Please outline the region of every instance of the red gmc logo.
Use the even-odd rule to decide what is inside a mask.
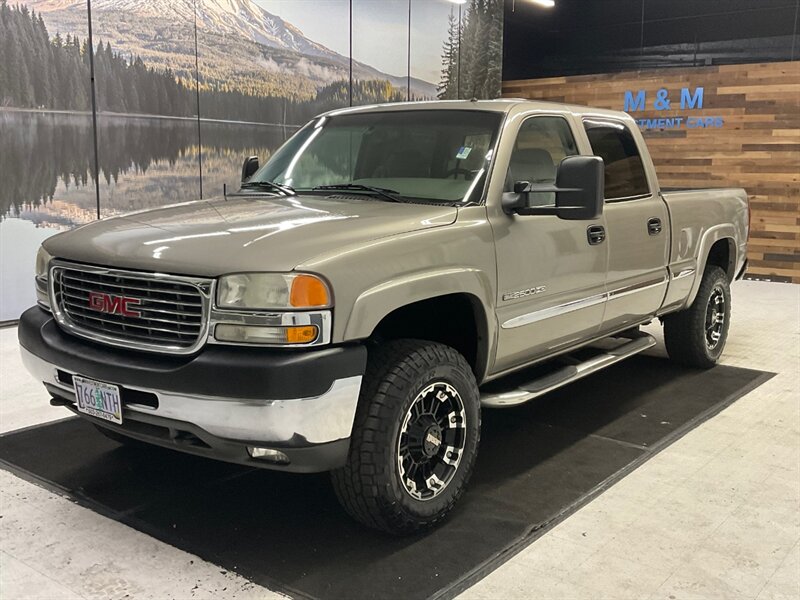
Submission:
[[[101,312],[112,314],[116,314],[128,317],[141,317],[141,313],[136,310],[131,310],[131,306],[137,306],[141,304],[141,299],[96,292],[89,292],[89,305],[91,309]]]

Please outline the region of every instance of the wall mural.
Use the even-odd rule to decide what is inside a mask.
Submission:
[[[502,48],[502,0],[470,0],[461,7],[447,0],[92,0],[38,0],[16,3],[0,0],[0,247],[0,321],[12,320],[33,303],[31,275],[36,248],[45,237],[104,216],[221,194],[224,184],[236,186],[242,158],[254,153],[265,159],[302,124],[320,112],[348,105],[442,98],[490,98],[500,96]],[[92,122],[91,62],[95,69],[96,123]],[[89,7],[91,11],[92,47],[89,42]],[[95,182],[95,142],[98,174]]]

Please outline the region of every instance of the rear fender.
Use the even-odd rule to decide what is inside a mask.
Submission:
[[[736,229],[732,224],[726,223],[709,228],[704,234],[699,247],[697,261],[697,267],[693,284],[685,304],[684,308],[690,306],[696,297],[701,283],[711,249],[716,242],[720,240],[726,239],[730,240],[729,245],[731,266],[734,273],[739,262],[738,249],[735,243],[737,234]],[[732,271],[729,267],[728,272]]]

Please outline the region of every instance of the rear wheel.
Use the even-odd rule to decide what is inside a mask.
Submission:
[[[720,267],[712,266],[705,270],[696,298],[691,306],[682,311],[668,315],[664,320],[664,334],[667,351],[672,360],[684,365],[702,368],[712,368],[718,361],[726,344],[730,321],[731,302],[730,287],[726,273]]]
[[[475,378],[468,363],[455,349],[438,343],[400,339],[378,347],[371,352],[355,422],[347,465],[332,473],[333,485],[339,500],[350,515],[367,526],[396,534],[409,533],[435,525],[446,516],[463,493],[472,471],[479,443],[480,415],[479,395]]]

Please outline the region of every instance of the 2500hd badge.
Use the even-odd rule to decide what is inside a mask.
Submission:
[[[504,302],[505,301],[514,300],[537,294],[545,293],[547,289],[546,286],[538,286],[536,287],[528,288],[524,290],[517,291],[504,294],[502,298]]]

